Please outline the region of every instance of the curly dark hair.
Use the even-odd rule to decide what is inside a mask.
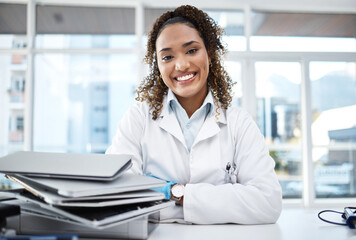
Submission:
[[[232,88],[234,84],[230,77],[224,69],[221,58],[226,52],[225,48],[222,43],[223,30],[217,25],[213,19],[204,12],[193,6],[185,5],[177,8],[173,11],[168,11],[159,17],[154,24],[148,36],[147,51],[144,59],[150,68],[150,73],[141,83],[136,90],[137,94],[136,101],[146,101],[152,109],[153,119],[157,119],[163,107],[163,100],[168,91],[168,88],[161,78],[157,63],[156,48],[156,41],[162,31],[167,25],[177,23],[183,23],[196,29],[203,40],[211,61],[209,68],[209,72],[207,80],[208,86],[214,97],[218,106],[217,113],[220,106],[225,109],[229,107],[232,100]]]

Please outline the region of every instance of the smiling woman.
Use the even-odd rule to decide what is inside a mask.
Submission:
[[[129,110],[119,124],[117,132],[111,145],[105,152],[111,154],[129,154],[133,156],[133,173],[153,176],[167,181],[166,187],[159,190],[165,193],[167,199],[175,200],[177,206],[161,211],[159,221],[189,222],[199,224],[237,223],[242,224],[274,223],[280,215],[282,202],[281,189],[274,171],[275,163],[270,156],[262,135],[254,121],[244,110],[230,106],[232,98],[231,92],[233,84],[222,63],[221,58],[225,50],[221,40],[222,32],[219,26],[204,12],[192,6],[182,6],[165,13],[157,19],[149,35],[147,47],[146,60],[150,67],[150,73],[137,89],[138,103]]]

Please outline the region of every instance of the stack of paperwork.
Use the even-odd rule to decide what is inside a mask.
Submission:
[[[83,154],[58,153],[28,152],[22,151],[0,158],[0,172],[13,181],[19,184],[23,188],[0,191],[1,196],[17,198],[21,204],[21,211],[31,215],[44,217],[73,224],[99,229],[103,229],[134,220],[174,205],[172,201],[164,201],[164,194],[150,189],[165,186],[165,181],[150,177],[134,174],[127,171],[131,166],[131,156],[125,155]]]

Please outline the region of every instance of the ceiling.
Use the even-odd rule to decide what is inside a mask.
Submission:
[[[36,24],[36,32],[39,34],[135,34],[135,8],[83,7],[44,5],[38,5],[36,9],[37,13]],[[356,38],[356,14],[348,14],[308,13],[265,12],[259,11],[254,11],[252,15],[252,35],[267,36],[299,36],[322,37],[337,37]],[[0,3],[0,34],[26,34],[26,6],[23,4],[10,4]],[[145,9],[144,26],[146,33],[156,18],[167,9],[154,9]],[[240,35],[243,33],[243,22],[234,24],[242,26],[239,28],[235,26],[235,30],[230,33]]]
[[[266,13],[258,12],[255,17],[260,19],[255,21],[256,25],[253,25],[253,35],[282,36],[300,36],[323,37],[337,37],[356,38],[356,14],[325,14],[303,13]]]

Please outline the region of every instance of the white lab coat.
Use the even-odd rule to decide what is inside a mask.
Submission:
[[[244,224],[253,224],[274,223],[280,215],[282,202],[281,188],[274,170],[275,163],[271,157],[259,129],[247,112],[239,108],[231,107],[227,110],[220,109],[220,115],[217,121],[214,106],[213,113],[207,117],[193,144],[190,153],[187,149],[181,129],[173,111],[169,110],[165,100],[162,111],[158,120],[153,120],[147,103],[137,103],[131,107],[120,122],[111,146],[107,150],[107,154],[133,154],[133,165],[132,169],[133,173],[152,175],[165,180],[186,184],[183,207],[177,206],[161,211],[160,221],[174,221],[201,224],[233,223]],[[228,162],[236,164],[235,177],[228,179],[225,170]]]

